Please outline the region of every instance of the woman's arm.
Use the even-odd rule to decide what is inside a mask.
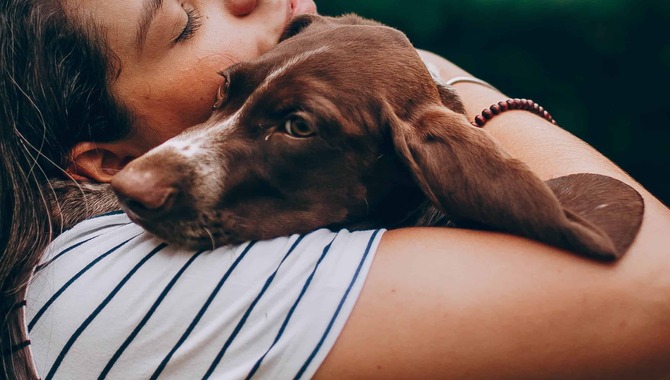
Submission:
[[[530,113],[520,111],[507,113],[488,122],[486,129],[511,154],[523,160],[544,179],[577,172],[596,172],[616,177],[634,186],[644,196],[646,207],[642,228],[630,251],[617,263],[608,265],[588,260],[529,240],[502,234],[441,228],[419,228],[389,231],[384,236],[362,294],[342,334],[315,378],[543,378],[667,378],[670,374],[670,211],[650,194],[608,160],[576,137]],[[482,86],[463,83],[456,86],[471,117],[506,96]],[[439,57],[424,52],[439,65],[444,78],[463,75],[463,71]]]

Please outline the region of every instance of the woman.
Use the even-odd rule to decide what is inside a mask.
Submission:
[[[208,298],[186,266],[207,259],[201,270],[236,267],[244,255],[275,259],[286,246],[303,246],[295,237],[233,248],[213,254],[178,252],[157,244],[118,214],[82,223],[45,249],[52,236],[45,202],[46,178],[70,176],[81,181],[106,182],[129,161],[208,116],[220,78],[216,72],[234,62],[254,58],[271,48],[289,17],[316,10],[311,0],[198,0],[40,1],[17,0],[2,5],[2,107],[1,260],[4,368],[8,378],[35,378],[35,364],[42,378],[215,376],[221,378],[258,377],[371,378],[479,377],[522,378],[659,378],[670,374],[670,281],[667,277],[670,211],[609,161],[570,134],[527,112],[509,112],[487,123],[487,130],[500,144],[546,179],[576,172],[593,172],[613,176],[632,185],[645,197],[646,211],[639,237],[624,258],[614,265],[602,265],[517,237],[485,232],[427,228],[351,234],[320,231],[303,238],[311,241],[295,263],[321,262],[319,254],[337,241],[348,271],[360,261],[360,276],[351,278],[352,295],[341,305],[326,299],[329,292],[307,293],[340,312],[335,322],[315,325],[329,334],[311,334],[312,325],[264,323],[260,314],[257,329],[273,328],[272,332],[261,331],[239,345],[226,337],[245,333],[241,322],[256,305],[254,297],[237,306],[235,297],[217,311],[224,315],[217,325],[215,314],[201,331],[200,314],[186,313],[185,297],[166,310],[156,303],[161,289],[188,284],[193,297]],[[158,287],[149,286],[163,280],[156,273],[127,277],[134,287],[109,282],[105,278],[146,245],[160,259],[177,272]],[[485,86],[464,82],[455,85],[471,117],[506,96]],[[446,79],[468,74],[431,53],[422,53]],[[300,316],[305,324],[319,311],[317,299],[306,312],[291,307],[283,314]],[[95,253],[95,276],[76,272],[91,250]],[[308,271],[304,281],[340,281],[335,274]],[[107,263],[101,247],[108,243],[110,252],[127,243],[122,255]],[[262,339],[275,339],[266,353],[253,351]],[[185,346],[162,345],[162,341],[183,337]],[[302,338],[321,348],[303,352]],[[337,301],[349,293],[336,282]],[[238,283],[238,288],[259,286],[256,280]],[[287,342],[276,331],[291,331]],[[148,296],[134,299],[129,289]],[[97,244],[82,250],[89,238]],[[23,325],[28,325],[31,341],[26,338]],[[28,289],[28,306],[21,303]],[[110,297],[124,291],[124,297]]]

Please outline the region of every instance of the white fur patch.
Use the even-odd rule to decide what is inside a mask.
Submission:
[[[187,131],[167,141],[152,151],[151,154],[155,153],[162,152],[168,149],[184,157],[189,159],[200,156],[207,153],[205,145],[211,138],[212,134],[217,134],[224,133],[237,124],[242,108],[224,120],[214,123],[210,123],[201,126],[192,131]]]
[[[266,77],[264,81],[252,94],[247,102],[248,103],[253,100],[254,94],[264,92],[272,83],[275,79],[288,70],[292,67],[302,62],[315,55],[329,51],[329,46],[323,46],[316,49],[304,52],[290,58],[284,62],[282,66],[274,70]]]
[[[240,115],[248,102],[247,101],[240,109],[230,116],[221,122],[217,122],[213,129],[218,133],[225,132],[233,127],[238,123]]]
[[[186,158],[193,158],[202,154],[204,141],[202,133],[194,133],[192,134],[183,134],[167,141],[159,147],[156,153],[170,151]]]

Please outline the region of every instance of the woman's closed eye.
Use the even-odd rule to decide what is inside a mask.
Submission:
[[[179,36],[174,39],[173,43],[176,44],[189,40],[197,31],[202,25],[201,16],[195,8],[186,6],[184,9],[187,17],[186,22],[183,29]]]

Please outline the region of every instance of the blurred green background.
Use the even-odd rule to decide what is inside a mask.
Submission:
[[[509,96],[533,99],[549,110],[561,126],[592,145],[629,173],[666,204],[670,206],[670,0],[443,0],[404,1],[396,0],[316,0],[320,14],[331,15],[354,12],[403,30],[416,47],[432,51],[445,57],[477,76],[489,81]]]

